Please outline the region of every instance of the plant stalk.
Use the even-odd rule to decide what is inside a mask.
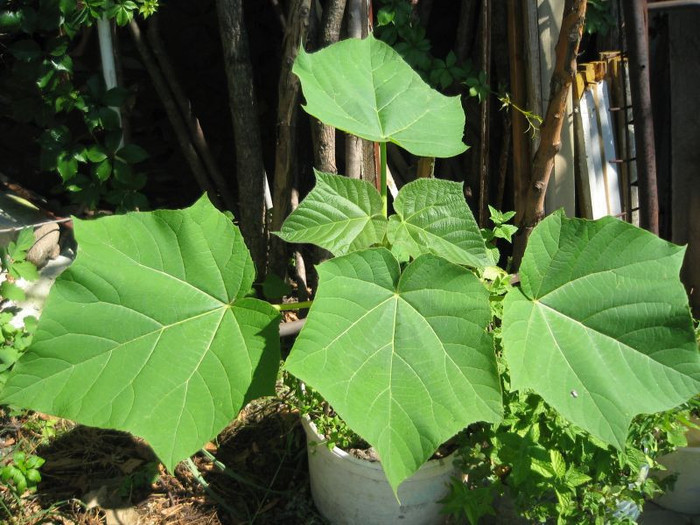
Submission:
[[[382,201],[382,208],[383,216],[387,219],[388,213],[387,182],[387,146],[386,142],[380,142],[380,190]]]
[[[286,311],[310,308],[313,302],[314,301],[303,301],[301,302],[288,303],[280,304],[272,304],[271,306],[275,309],[279,311]]]
[[[201,473],[191,458],[187,458],[184,462],[194,478],[200,484],[207,494],[210,497],[217,503],[227,510],[234,518],[239,518],[239,514],[236,510],[225,502],[211,487],[209,483],[205,480]]]

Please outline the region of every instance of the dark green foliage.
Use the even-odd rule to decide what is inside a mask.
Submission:
[[[119,26],[128,23],[136,12],[151,14],[158,1],[123,1],[91,0],[77,3],[65,0],[17,0],[5,3],[0,11],[0,27],[9,33],[4,37],[9,42],[5,53],[6,71],[0,89],[13,104],[1,110],[17,122],[32,123],[45,130],[39,137],[41,170],[58,174],[64,192],[68,193],[72,201],[80,203],[91,209],[106,204],[119,210],[148,207],[148,203],[141,191],[147,178],[133,168],[147,158],[146,151],[134,145],[123,145],[121,123],[118,110],[132,95],[128,90],[118,87],[106,91],[101,75],[96,74],[86,77],[80,73],[71,55],[83,30],[104,16],[115,18]]]

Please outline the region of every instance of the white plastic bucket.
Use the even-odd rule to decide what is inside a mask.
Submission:
[[[392,524],[413,525],[434,525],[446,523],[446,516],[440,513],[442,506],[438,501],[448,495],[450,479],[458,473],[453,464],[453,455],[443,459],[430,461],[419,469],[415,474],[400,485],[398,491],[399,505],[379,463],[358,459],[336,447],[332,451],[324,444],[324,438],[317,433],[316,428],[307,417],[302,417],[302,423],[306,432],[311,490],[314,502],[319,512],[333,525],[388,525]]]
[[[655,499],[655,503],[667,509],[686,514],[700,514],[700,431],[693,429],[687,433],[688,446],[680,448],[670,454],[661,457],[658,461],[669,470],[657,473],[658,477],[663,477],[670,474],[677,473],[678,477],[672,490]],[[697,425],[700,421],[695,420]]]

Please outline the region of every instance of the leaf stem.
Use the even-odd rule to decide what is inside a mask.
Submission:
[[[259,490],[269,491],[276,494],[283,494],[287,495],[291,493],[291,490],[287,491],[272,490],[268,487],[256,483],[243,476],[238,474],[223,463],[205,449],[201,449],[200,453],[218,469],[223,474],[243,484]]]
[[[233,517],[238,519],[240,515],[237,510],[232,507],[225,502],[222,497],[213,490],[208,482],[204,478],[199,470],[192,460],[191,458],[187,458],[184,462],[197,482],[201,485],[207,494],[215,501],[229,512]]]
[[[301,301],[303,302],[298,302],[279,304],[271,304],[272,307],[278,311],[283,311],[296,310],[310,308],[313,302],[314,301]]]
[[[386,142],[380,142],[380,192],[382,200],[382,209],[383,215],[386,219],[388,215],[387,181],[387,147]]]

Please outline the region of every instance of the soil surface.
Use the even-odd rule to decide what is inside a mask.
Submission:
[[[144,442],[125,433],[77,426],[69,422],[37,414],[12,414],[0,411],[0,458],[7,462],[18,445],[44,458],[46,462],[41,468],[42,480],[36,491],[17,500],[4,485],[0,484],[0,523],[23,525],[39,523],[106,525],[130,524],[137,525],[160,524],[214,525],[221,524],[324,524],[313,505],[309,489],[305,437],[297,416],[278,400],[264,400],[252,403],[243,410],[238,418],[205,448],[217,461],[227,465],[225,471],[201,453],[193,460],[201,476],[201,483],[183,461],[172,473],[167,473]]]

